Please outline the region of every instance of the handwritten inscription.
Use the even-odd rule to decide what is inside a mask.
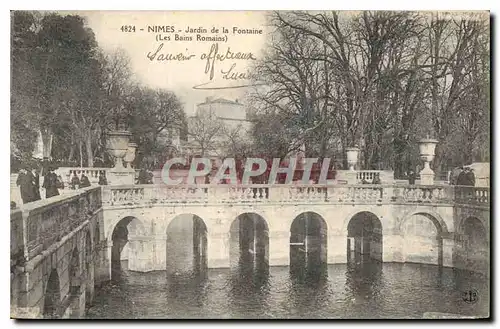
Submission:
[[[219,47],[217,43],[212,45],[208,54],[204,52],[201,56],[201,60],[206,60],[205,70],[205,74],[209,74],[209,79],[213,80],[214,76],[215,66],[216,61],[220,62],[224,62],[226,60],[256,60],[254,54],[250,52],[232,52],[229,46],[225,52],[219,53]]]
[[[198,55],[191,53],[186,48],[185,52],[174,53],[170,53],[164,49],[166,44],[161,43],[152,51],[148,52],[146,56],[149,61],[154,62],[181,62],[190,61],[197,58],[205,62],[204,74],[208,76],[208,80],[210,81],[214,80],[215,76],[217,63],[221,63],[230,62],[229,66],[220,69],[221,78],[225,80],[230,80],[234,81],[239,80],[249,80],[253,77],[248,71],[244,72],[238,71],[236,61],[253,61],[257,60],[256,56],[251,52],[243,52],[232,50],[231,47],[220,48],[218,43],[214,43],[210,46],[209,50]]]

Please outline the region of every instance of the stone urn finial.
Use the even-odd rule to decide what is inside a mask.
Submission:
[[[354,171],[355,166],[357,165],[359,152],[360,151],[358,147],[356,145],[355,147],[351,147],[346,149],[347,161],[349,166],[349,170]]]
[[[430,162],[434,161],[435,154],[435,150],[437,143],[438,145],[438,140],[429,138],[424,138],[419,141],[419,146],[420,158],[424,163],[424,168],[420,171],[421,181],[421,185],[434,185],[434,171],[430,167]]]
[[[131,163],[134,161],[135,157],[135,153],[137,148],[137,144],[132,142],[128,143],[128,148],[126,153],[124,157],[124,160],[126,164],[126,168],[131,169],[132,169],[132,167]]]
[[[128,149],[128,145],[131,134],[130,132],[124,130],[120,131],[113,131],[108,133],[107,136],[108,138],[106,144],[106,148],[113,157],[115,161],[114,169],[124,169],[123,164],[123,159],[126,154]]]

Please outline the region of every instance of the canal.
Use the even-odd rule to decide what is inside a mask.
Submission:
[[[264,319],[287,318],[422,318],[424,312],[458,313],[463,315],[488,316],[489,294],[488,280],[481,275],[464,271],[430,265],[402,263],[353,263],[326,266],[323,272],[309,274],[297,273],[291,274],[289,267],[274,267],[262,270],[244,268],[234,269],[209,269],[205,275],[198,275],[193,278],[179,275],[167,276],[165,270],[145,273],[122,271],[118,277],[98,289],[93,304],[88,308],[86,317],[91,319],[214,318],[260,318]],[[467,298],[471,291],[477,293],[477,298]]]

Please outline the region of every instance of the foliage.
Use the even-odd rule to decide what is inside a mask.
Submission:
[[[418,163],[417,140],[427,136],[438,138],[440,142],[434,164],[435,170],[445,170],[448,166],[490,159],[484,142],[489,139],[489,22],[486,14],[455,15],[405,12],[364,11],[360,13],[300,12],[274,12],[268,19],[274,30],[265,55],[256,67],[254,76],[260,82],[266,83],[268,87],[258,89],[251,95],[263,126],[256,127],[256,131],[272,127],[265,133],[255,136],[257,144],[265,147],[266,140],[271,140],[288,151],[305,144],[306,156],[322,157],[345,153],[345,148],[355,145],[361,147],[361,166],[367,169],[394,169],[398,177]]]

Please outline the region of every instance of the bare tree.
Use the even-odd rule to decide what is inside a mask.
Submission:
[[[204,156],[207,151],[214,151],[218,149],[224,130],[224,125],[222,121],[210,112],[200,112],[195,116],[188,119],[188,139],[193,142],[199,150],[199,155]]]

